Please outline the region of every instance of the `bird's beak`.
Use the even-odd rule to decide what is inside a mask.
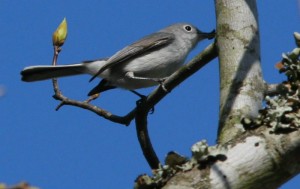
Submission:
[[[205,38],[210,39],[211,39],[215,37],[216,33],[215,30],[212,30],[212,31],[208,33],[200,31],[198,31],[199,37],[201,39],[207,39]]]

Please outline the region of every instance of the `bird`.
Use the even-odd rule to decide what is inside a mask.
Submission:
[[[212,39],[215,35],[215,31],[209,32],[203,32],[193,25],[189,23],[176,23],[144,37],[120,50],[110,57],[89,61],[84,61],[80,63],[64,65],[41,65],[25,67],[21,72],[21,80],[27,82],[31,82],[76,75],[84,74],[88,74],[92,76],[91,81],[95,78],[98,77],[102,78],[98,85],[91,90],[87,95],[90,96],[115,88],[120,88],[136,92],[133,90],[154,86],[159,84],[183,65],[186,58],[190,51],[194,49],[199,42],[205,39]]]

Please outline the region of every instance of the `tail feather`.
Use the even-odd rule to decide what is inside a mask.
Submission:
[[[44,80],[61,77],[76,75],[83,74],[85,68],[84,64],[74,64],[72,65],[68,65],[48,66],[32,66],[24,68],[21,72],[22,77],[22,81],[30,82]]]
[[[21,72],[22,78],[23,81],[30,82],[44,80],[61,77],[77,75],[82,74],[86,74],[95,75],[101,67],[105,65],[107,58],[102,58],[104,59],[100,59],[91,61],[85,61],[81,63],[77,64],[62,65],[52,66],[40,65],[36,66],[32,66],[24,68]]]

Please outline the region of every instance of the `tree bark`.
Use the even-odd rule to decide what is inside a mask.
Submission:
[[[217,20],[217,45],[219,54],[220,74],[220,115],[218,137],[218,142],[223,144],[235,138],[241,134],[244,131],[240,123],[242,117],[256,117],[261,106],[264,94],[264,85],[260,63],[260,44],[258,22],[258,14],[255,0],[215,0]]]
[[[279,187],[300,172],[300,118],[299,114],[300,110],[299,106],[300,102],[299,89],[294,91],[270,100],[272,102],[266,110],[260,112],[261,118],[259,127],[245,130],[245,125],[241,123],[242,118],[254,118],[259,115],[259,109],[261,109],[266,87],[262,75],[260,63],[260,47],[257,9],[255,0],[215,0],[217,17],[217,46],[219,55],[220,67],[220,83],[221,88],[220,101],[220,118],[218,136],[218,145],[209,149],[207,154],[217,157],[221,155],[223,159],[217,159],[212,163],[208,163],[203,169],[203,166],[194,166],[191,171],[183,172],[179,172],[167,182],[163,189],[206,189],[210,188],[217,189],[242,189],[263,188],[274,189]],[[275,130],[278,125],[288,126],[287,130]],[[273,102],[277,107],[272,106]],[[267,115],[268,110],[271,115]],[[281,99],[277,103],[277,99]]]
[[[195,167],[189,172],[180,172],[170,180],[168,182],[163,188],[166,189],[206,189],[210,188],[215,189],[245,189],[262,188],[275,189],[300,172],[300,130],[286,134],[270,134],[270,128],[262,127],[251,134],[245,133],[238,138],[235,139],[232,144],[218,148],[213,154],[221,154],[226,156],[226,161],[218,161],[205,169],[200,170],[199,168]]]

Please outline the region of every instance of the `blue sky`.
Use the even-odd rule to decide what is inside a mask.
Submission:
[[[52,57],[51,35],[63,18],[67,17],[69,33],[67,41],[59,58],[59,64],[73,63],[110,56],[119,49],[149,33],[176,22],[190,22],[204,31],[211,31],[215,26],[215,13],[212,0],[180,0],[148,1],[92,0],[88,1],[54,0],[0,0],[0,71],[0,87],[5,89],[5,95],[0,98],[1,125],[0,130],[0,182],[12,184],[25,180],[41,188],[132,188],[134,179],[141,173],[151,173],[137,141],[134,124],[126,127],[113,123],[84,110],[73,107],[64,107],[57,112],[53,109],[59,104],[52,97],[53,92],[50,81],[31,83],[21,82],[19,73],[25,66],[40,64],[50,64]],[[161,161],[171,149],[190,157],[190,146],[199,140],[206,139],[211,146],[215,144],[218,121],[219,94],[218,61],[213,61],[174,90],[156,106],[154,114],[149,116],[149,133]],[[292,35],[294,31],[299,31],[299,3],[295,0],[259,1],[259,14],[261,34],[262,66],[265,80],[272,83],[280,82],[285,78],[274,68],[274,64],[280,60],[282,52],[290,51],[295,47]],[[137,97],[124,90],[112,90],[102,95],[94,104],[123,116],[134,107]],[[88,92],[97,82],[88,83],[90,76],[79,76],[58,80],[65,95],[81,100],[85,99]],[[300,184],[300,175],[280,188],[291,189]],[[205,40],[190,54],[189,59],[210,43]],[[154,88],[139,90],[142,94],[148,94]]]

